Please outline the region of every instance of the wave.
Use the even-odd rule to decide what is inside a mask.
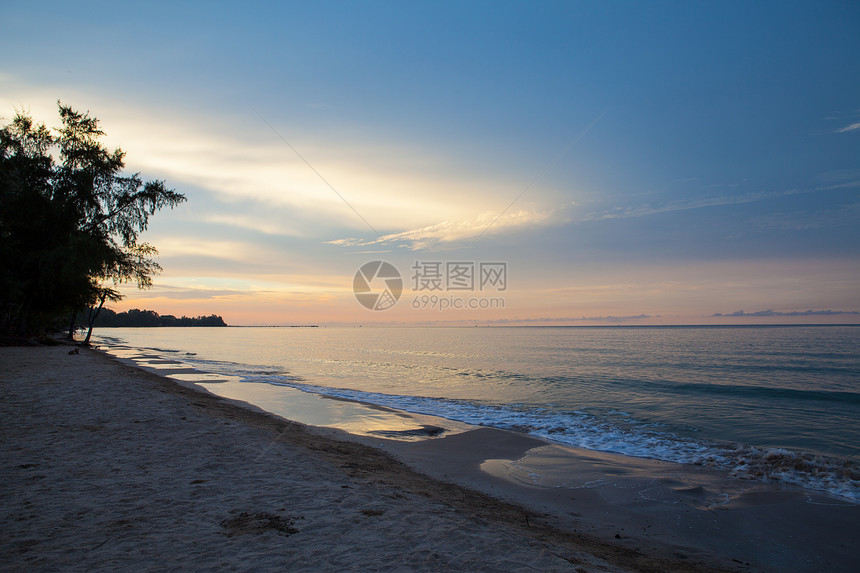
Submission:
[[[739,385],[694,383],[696,384],[678,384],[664,385],[670,390],[681,393],[685,392],[715,394],[726,394],[740,397],[773,398],[790,399],[806,401],[810,400],[860,404],[860,393],[839,391],[804,390],[788,388],[779,388]]]
[[[494,404],[434,397],[406,396],[318,386],[275,377],[248,377],[247,382],[261,382],[292,387],[308,392],[376,404],[410,412],[437,416],[470,424],[527,433],[554,442],[581,448],[678,463],[696,464],[726,471],[735,478],[793,484],[806,489],[830,493],[860,503],[860,464],[851,459],[778,448],[762,448],[746,445],[709,442],[682,437],[631,418],[618,411],[614,419],[577,411],[563,411],[522,405]]]
[[[819,401],[829,401],[853,404],[860,404],[860,393],[856,392],[804,389],[736,384],[720,384],[701,382],[675,382],[657,379],[608,378],[598,380],[601,385],[621,386],[639,391],[657,391],[676,394],[699,394],[722,395],[747,398],[774,398],[804,401],[812,400]],[[470,377],[482,380],[491,380],[497,383],[506,384],[513,382],[537,383],[543,387],[568,386],[591,383],[581,378],[562,375],[536,377],[524,374],[501,371],[487,371],[467,369],[458,369],[455,374],[462,377]]]

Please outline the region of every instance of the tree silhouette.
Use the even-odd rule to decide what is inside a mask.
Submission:
[[[164,207],[173,207],[186,200],[184,195],[165,188],[163,181],[142,181],[138,174],[122,176],[125,153],[120,149],[108,150],[100,142],[103,133],[97,119],[57,102],[62,125],[54,134],[43,124],[35,124],[28,115],[18,112],[10,124],[0,129],[0,279],[0,326],[5,334],[25,335],[43,332],[62,316],[71,316],[69,323],[73,328],[77,313],[90,309],[90,329],[84,342],[88,343],[93,323],[105,301],[118,301],[122,297],[115,287],[121,283],[136,282],[139,288],[148,288],[161,268],[151,257],[157,252],[153,246],[138,240],[139,234],[147,228],[150,216]]]
[[[217,315],[191,317],[183,316],[179,318],[170,314],[160,315],[156,311],[133,309],[118,313],[106,307],[94,321],[96,327],[223,327],[227,326],[222,317]],[[78,322],[83,326],[87,323]]]

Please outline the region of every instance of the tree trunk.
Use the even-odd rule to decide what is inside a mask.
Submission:
[[[83,346],[88,346],[94,326],[94,322],[95,322],[103,306],[106,299],[107,294],[103,293],[99,300],[99,304],[94,313],[92,307],[88,316],[88,331],[84,341],[80,344]]]
[[[73,311],[70,318],[67,338],[72,341],[74,341],[75,324],[77,316],[77,311]]]

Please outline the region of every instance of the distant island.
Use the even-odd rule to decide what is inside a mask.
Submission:
[[[99,313],[93,325],[95,327],[224,327],[228,326],[220,316],[214,314],[207,316],[189,317],[183,316],[179,318],[172,315],[159,315],[156,311],[148,310],[131,309],[128,311],[119,313],[104,307]]]

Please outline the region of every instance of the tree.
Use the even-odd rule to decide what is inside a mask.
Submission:
[[[0,285],[0,328],[21,335],[38,333],[55,324],[61,316],[71,316],[72,329],[77,314],[89,309],[89,331],[84,343],[88,343],[94,321],[106,301],[117,301],[122,297],[115,286],[134,281],[139,288],[148,288],[161,268],[152,258],[157,252],[153,246],[138,240],[139,234],[147,229],[150,216],[164,207],[173,207],[186,200],[185,196],[165,187],[163,181],[142,181],[138,174],[122,176],[125,153],[120,149],[108,150],[100,142],[103,133],[97,119],[58,102],[61,125],[54,134],[42,124],[36,125],[28,115],[19,112],[10,124],[0,129],[0,269],[4,269]]]
[[[125,312],[117,313],[106,307],[99,315],[95,322],[96,327],[227,327],[221,316],[215,315],[191,317],[183,316],[179,318],[170,314],[160,315],[156,311],[148,310],[131,309]]]

